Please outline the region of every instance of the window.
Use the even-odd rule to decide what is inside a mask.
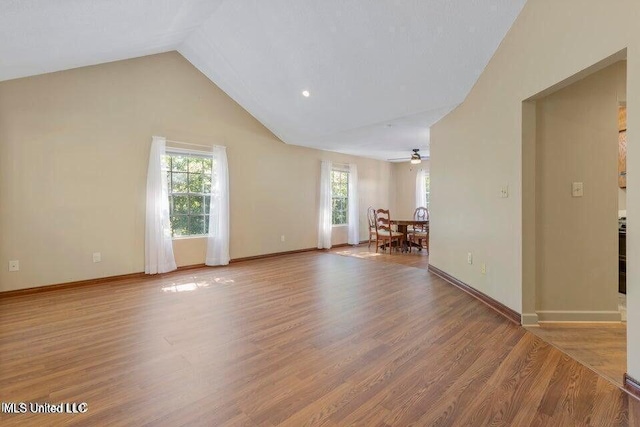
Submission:
[[[332,207],[332,225],[346,225],[348,222],[348,188],[349,172],[340,170],[332,170],[331,175]]]
[[[426,206],[428,209],[430,202],[430,175],[427,173],[425,173],[425,181],[426,199],[425,197],[426,202]]]
[[[209,209],[211,196],[212,172],[212,164],[213,160],[211,157],[187,154],[173,153],[168,153],[165,159],[167,178],[169,192],[170,220],[173,237],[205,235],[208,233],[209,219]]]

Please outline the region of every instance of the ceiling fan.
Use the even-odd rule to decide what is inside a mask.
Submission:
[[[412,149],[413,153],[410,157],[402,158],[386,159],[389,161],[404,161],[408,160],[413,164],[420,164],[422,160],[422,156],[419,153],[419,149]]]

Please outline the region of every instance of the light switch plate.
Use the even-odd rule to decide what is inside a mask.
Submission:
[[[573,182],[572,185],[572,197],[583,197],[584,191],[582,182]]]

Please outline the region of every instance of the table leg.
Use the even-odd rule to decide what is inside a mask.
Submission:
[[[409,250],[410,249],[408,240],[407,229],[407,225],[405,224],[398,224],[397,227],[398,227],[398,231],[402,233],[404,237],[404,239],[402,251],[405,252]]]

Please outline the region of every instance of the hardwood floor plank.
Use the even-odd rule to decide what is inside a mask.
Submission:
[[[583,363],[602,375],[619,385],[622,385],[622,379],[627,367],[626,352],[627,348],[626,323],[544,323],[536,327],[527,327],[529,331],[555,346],[575,359]]]
[[[0,414],[0,425],[235,425],[258,426],[342,425],[393,426],[422,425],[637,425],[640,403],[564,354],[427,271],[428,256],[419,253],[374,255],[361,247],[325,252],[310,252],[245,262],[217,268],[202,268],[145,279],[125,278],[117,282],[0,298],[0,401],[88,402],[87,414]]]

